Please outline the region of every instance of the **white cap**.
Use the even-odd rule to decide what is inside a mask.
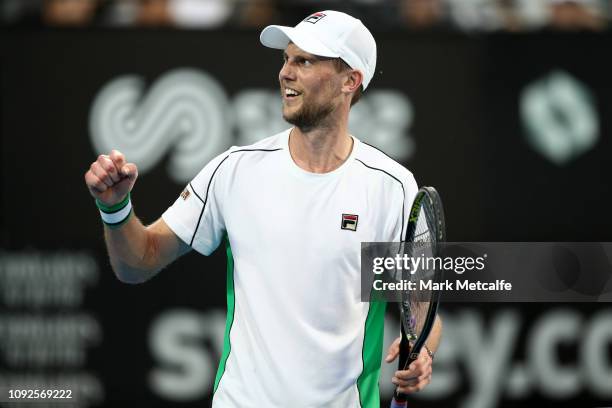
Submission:
[[[311,54],[324,57],[340,58],[352,68],[361,71],[363,75],[363,89],[366,89],[374,74],[376,63],[376,43],[373,36],[360,20],[341,12],[328,10],[312,14],[294,27],[271,25],[266,27],[260,34],[260,42],[269,48],[285,49],[291,41],[301,49]]]

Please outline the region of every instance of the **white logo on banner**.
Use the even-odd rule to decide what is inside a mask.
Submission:
[[[147,94],[144,93],[145,83],[143,79],[137,76],[123,76],[113,80],[102,89],[95,98],[90,115],[90,131],[93,144],[97,153],[106,153],[113,149],[117,149],[123,152],[129,160],[137,164],[141,173],[145,173],[151,169],[169,152],[169,175],[176,181],[181,183],[192,178],[203,165],[224,149],[230,122],[227,96],[216,80],[203,72],[189,69],[179,69],[168,72],[153,84]]]
[[[413,156],[415,151],[415,143],[408,131],[413,124],[414,112],[413,107],[409,99],[400,92],[388,90],[379,90],[371,93],[352,108],[349,120],[349,129],[357,130],[356,135],[364,141],[381,149],[395,159],[401,161],[407,160]]]
[[[414,142],[408,132],[413,122],[413,108],[409,99],[400,92],[388,90],[373,90],[361,99],[351,110],[349,121],[349,128],[360,139],[381,149],[394,158],[401,161],[406,160],[412,157],[415,149]],[[238,93],[233,102],[238,136],[237,145],[247,145],[279,132],[289,126],[283,119],[281,115],[281,102],[278,91],[263,90],[246,90]]]
[[[588,316],[568,308],[557,307],[538,314],[533,322],[524,319],[519,310],[510,307],[498,310],[487,318],[480,308],[462,307],[442,316],[444,332],[440,346],[436,353],[435,374],[426,389],[414,395],[414,398],[432,401],[453,398],[458,408],[487,408],[499,406],[502,399],[517,401],[526,400],[538,394],[549,399],[566,400],[585,395],[607,401],[612,397],[612,362],[605,357],[612,341],[612,309],[604,308]],[[149,350],[153,363],[148,378],[149,389],[155,394],[171,402],[191,402],[211,395],[217,369],[224,345],[225,311],[214,309],[204,312],[187,309],[169,309],[160,313],[151,320],[148,337]],[[398,367],[395,363],[382,365],[380,386],[382,398],[390,398],[396,388],[389,380]],[[387,315],[383,342],[386,348],[398,335],[398,322]],[[563,355],[558,351],[563,344],[574,344],[577,352]]]
[[[231,104],[225,91],[217,80],[202,71],[190,69],[178,69],[168,72],[152,84],[149,91],[145,93],[145,80],[137,76],[122,76],[111,81],[103,87],[94,100],[90,115],[90,134],[95,151],[99,154],[106,153],[113,149],[121,150],[128,159],[138,165],[140,174],[144,174],[156,166],[167,154],[171,155],[168,170],[171,179],[181,184],[193,178],[208,161],[232,145],[248,145],[290,127],[281,116],[281,99],[278,91],[266,89],[249,89],[238,91]],[[412,157],[415,149],[414,142],[408,132],[413,122],[413,109],[410,100],[400,92],[388,90],[373,91],[368,93],[351,111],[349,126],[360,139],[381,149],[397,160],[403,161]]]
[[[222,354],[225,322],[225,312],[215,310],[205,313],[201,313],[188,309],[172,309],[161,313],[153,320],[149,334],[149,346],[156,364],[150,372],[148,379],[149,385],[155,394],[172,401],[190,401],[199,399],[208,395],[213,385],[219,356]],[[213,350],[208,350],[203,346],[208,342]]]
[[[599,124],[593,96],[587,87],[564,71],[556,71],[543,78],[526,86],[521,95],[520,104],[521,119],[526,130],[527,140],[534,149],[555,164],[563,165],[583,154],[594,147],[599,137]]]

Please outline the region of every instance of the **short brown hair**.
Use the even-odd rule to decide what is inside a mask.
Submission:
[[[334,58],[333,61],[335,69],[336,67],[337,72],[343,72],[343,71],[351,69],[351,68],[345,61],[340,58]],[[354,93],[351,100],[351,106],[352,106],[358,102],[362,95],[363,91],[363,85],[360,85],[360,86]]]

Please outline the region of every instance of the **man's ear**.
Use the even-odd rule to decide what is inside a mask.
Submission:
[[[352,93],[356,91],[362,85],[363,79],[363,75],[360,71],[356,70],[349,70],[347,78],[345,81],[342,88],[342,91]]]

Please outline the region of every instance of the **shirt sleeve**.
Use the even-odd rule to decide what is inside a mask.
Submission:
[[[162,215],[163,220],[177,235],[182,240],[197,251],[205,255],[210,255],[220,244],[225,234],[225,224],[223,216],[222,199],[219,192],[219,185],[223,183],[220,169],[231,153],[226,151],[209,162],[185,188],[173,204]]]

